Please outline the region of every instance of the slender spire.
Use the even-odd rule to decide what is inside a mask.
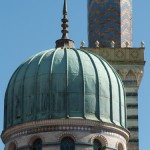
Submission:
[[[67,5],[66,0],[64,0],[64,5],[63,12],[64,16],[66,14],[67,16]]]
[[[64,0],[63,14],[62,25],[63,31],[62,29],[63,36],[62,34],[62,39],[68,39],[68,35],[69,31],[66,29],[69,27],[67,23],[68,22],[67,15],[67,4],[66,0]]]
[[[68,23],[67,12],[67,0],[64,0],[63,13],[63,17],[61,21],[62,21],[62,23],[61,27],[63,28],[61,32],[62,32],[62,38],[56,41],[56,48],[60,47],[73,48],[74,46],[74,41],[72,41],[72,40],[68,38],[68,34],[69,32],[67,28],[69,27]]]

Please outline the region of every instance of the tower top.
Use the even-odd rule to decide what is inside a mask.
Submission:
[[[88,32],[89,47],[95,47],[95,42],[98,41],[100,47],[111,47],[111,41],[115,41],[115,47],[126,47],[126,43],[128,42],[130,48],[132,45],[132,1],[130,0],[121,0],[123,1],[117,0],[102,0],[104,1],[96,0],[88,0]]]

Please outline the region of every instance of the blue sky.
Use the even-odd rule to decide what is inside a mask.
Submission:
[[[7,84],[12,74],[17,67],[25,60],[32,55],[40,51],[53,48],[55,47],[55,41],[61,37],[61,28],[62,8],[63,0],[9,0],[11,1],[4,0],[0,0],[0,51],[1,55],[0,62],[0,105],[0,133],[3,128],[3,107],[4,95]],[[148,149],[150,133],[150,108],[149,110],[150,102],[149,98],[150,72],[150,32],[150,7],[150,1],[147,0],[143,1],[139,0],[137,1],[133,1],[133,41],[134,47],[139,47],[141,41],[144,41],[146,46],[145,53],[145,58],[146,62],[144,74],[139,91],[139,110],[140,140],[140,150]],[[69,33],[70,38],[74,40],[76,44],[76,47],[79,47],[82,40],[83,40],[87,43],[87,0],[68,0],[69,19],[70,21],[69,25],[70,35]],[[0,140],[0,150],[5,148]]]

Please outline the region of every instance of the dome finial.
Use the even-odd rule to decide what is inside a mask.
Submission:
[[[56,48],[60,47],[73,48],[74,48],[74,41],[73,41],[68,38],[68,33],[70,32],[66,29],[70,26],[68,25],[67,12],[67,0],[64,0],[63,13],[62,25],[61,25],[63,29],[62,29],[61,33],[62,31],[62,38],[56,41]]]
[[[64,0],[64,4],[63,13],[65,15],[67,15],[67,5],[66,0]]]
[[[64,0],[63,14],[62,24],[63,23],[62,25],[63,29],[62,31],[63,35],[62,34],[62,39],[68,39],[68,35],[69,31],[68,32],[67,27],[69,27],[67,23],[68,22],[67,15],[67,4],[66,0]]]

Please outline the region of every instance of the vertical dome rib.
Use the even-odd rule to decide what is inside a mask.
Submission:
[[[44,52],[41,57],[38,63],[40,65],[45,56],[50,52],[48,50]]]
[[[24,121],[24,114],[23,116],[24,112],[24,84],[25,74],[28,67],[28,63],[30,60],[31,59],[27,60],[28,61],[24,62],[22,67],[18,76],[22,73],[22,70],[24,70],[24,76],[23,74],[22,79],[19,79],[23,81],[21,81],[22,85],[21,84],[22,87],[21,91],[22,93],[22,110],[21,114],[22,114],[21,120]]]
[[[86,51],[82,50],[83,52],[87,54],[91,61],[95,71],[96,77],[96,82],[97,86],[96,91],[96,99],[98,100],[96,100],[98,104],[97,103],[98,107],[97,109],[96,107],[96,115],[99,115],[96,117],[100,120],[101,120],[100,115],[100,110],[99,101],[100,103],[99,94],[99,88],[100,90],[99,84],[100,84],[98,79],[99,77],[98,76],[98,72],[95,64],[94,61],[90,55],[91,54]],[[97,112],[98,109],[98,114]]]
[[[5,118],[7,125],[7,126],[11,126],[13,124],[13,111],[14,113],[13,109],[13,105],[14,101],[13,96],[14,98],[13,94],[14,96],[14,89],[12,88],[10,93],[10,88],[11,86],[14,87],[16,80],[16,76],[17,78],[18,73],[20,70],[22,66],[22,65],[18,67],[11,78],[8,85],[5,96],[5,105],[4,103],[5,107],[6,111],[7,109],[5,117],[7,118],[6,120]],[[9,113],[8,112],[8,107],[6,110],[6,107],[8,106],[8,102],[11,107],[12,113]],[[9,125],[8,120],[7,116],[8,118],[8,114],[12,115],[11,116],[10,119],[10,123]],[[8,99],[8,94],[11,94],[11,99]]]
[[[34,105],[36,105],[36,108],[35,106],[34,108],[34,112],[35,116],[34,114],[35,121],[37,119],[38,115],[38,109],[37,111],[38,106],[37,105],[41,105],[39,104],[44,105],[40,103],[41,104],[37,103],[42,100],[40,100],[38,102],[38,96],[39,98],[40,99],[41,99],[41,94],[42,94],[44,93],[38,93],[38,82],[40,85],[40,82],[38,78],[39,78],[39,70],[41,66],[41,64],[46,54],[50,52],[48,50],[46,51],[42,54],[41,55],[39,59],[38,58],[38,63],[37,70],[35,72],[35,78],[34,76],[35,80],[34,78],[35,82],[35,86],[34,84],[35,92]],[[43,99],[43,95],[42,96]],[[43,116],[42,117],[43,119]]]
[[[112,97],[112,85],[110,75],[108,70],[103,61],[97,56],[99,59],[99,60],[103,65],[107,73],[109,81],[109,85],[110,97],[110,119],[112,123],[114,123],[113,116],[113,106],[112,102],[113,104]]]
[[[118,114],[119,113],[120,124],[122,127],[122,122],[121,113],[122,115],[121,106],[121,97],[120,93],[121,95],[120,91],[120,87],[118,77],[116,73],[112,67],[112,72],[113,70],[114,74],[116,77],[117,82],[119,91],[119,96],[118,94],[119,100],[119,110]],[[111,66],[110,65],[110,67],[111,67]]]
[[[112,67],[112,70],[114,73],[115,74],[118,85],[119,91],[119,109],[120,121],[120,125],[123,126],[122,121],[122,114],[121,101],[121,94],[120,85],[117,73]],[[110,67],[111,67],[111,66],[110,65]]]
[[[124,106],[123,110],[121,109],[122,111],[121,112],[123,113],[121,114],[121,118],[124,118],[122,119],[122,125],[123,127],[127,127],[127,104],[126,104],[126,94],[125,94],[125,88],[124,88],[124,85],[119,75],[118,75],[118,77],[120,79],[119,81],[120,81],[120,87],[123,87],[122,89],[120,89],[120,93],[122,91],[124,96],[121,98],[121,104],[122,104],[122,100],[123,100],[123,103],[124,105],[123,106]],[[121,94],[122,95],[122,94]],[[121,107],[122,108],[122,107]],[[123,112],[122,111],[123,111]],[[124,120],[123,120],[124,119]]]
[[[14,106],[15,101],[17,104],[16,100],[17,98],[17,102],[19,100],[20,101],[22,100],[18,98],[18,95],[16,95],[17,96],[15,100],[15,90],[17,89],[15,87],[17,82],[16,81],[20,71],[21,71],[21,67],[22,68],[24,64],[22,64],[18,69],[18,71],[16,73],[13,85],[12,99],[13,103],[12,104],[12,111],[13,109],[12,116],[12,124],[15,124],[19,122],[17,122],[16,121],[16,117],[21,117],[21,115],[21,113],[20,116],[15,116],[14,112],[16,112],[16,109],[21,109],[22,107],[20,103],[20,106]],[[21,121],[19,120],[23,118],[21,118],[18,120]],[[18,115],[20,115],[18,114],[16,114]]]
[[[52,77],[53,71],[53,67],[55,56],[58,50],[57,48],[52,54],[52,57],[50,69],[50,78],[49,76],[50,80],[50,117],[51,119],[53,114],[52,113],[52,99],[53,101],[52,94],[52,85],[53,87],[52,82]]]
[[[83,118],[86,118],[85,105],[85,83],[84,74],[84,70],[83,66],[79,52],[77,49],[73,49],[75,52],[79,60],[79,63],[82,71],[82,75],[83,85],[82,83],[83,89],[83,102],[82,100],[83,104]]]
[[[112,102],[113,104],[112,99],[112,85],[110,75],[108,70],[105,64],[104,65],[103,59],[99,56],[95,54],[92,55],[96,56],[103,65],[105,69],[105,70],[107,73],[108,78],[109,82],[109,86],[110,96],[110,118],[111,122],[115,124],[113,118],[113,106]]]
[[[66,60],[66,93],[68,94],[65,94],[66,98],[65,97],[66,101],[66,118],[69,118],[70,114],[69,109],[69,105],[68,92],[68,58],[67,51],[69,51],[65,48],[64,48]]]
[[[113,123],[117,125],[120,125],[120,121],[119,120],[120,118],[117,114],[116,116],[116,111],[118,115],[119,111],[119,104],[118,107],[115,103],[117,100],[117,105],[119,100],[118,87],[119,89],[117,81],[116,76],[113,71],[113,70],[110,66],[106,61],[103,60],[105,59],[101,59],[106,67],[108,71],[110,74],[109,75],[111,83],[112,97],[112,104],[111,109],[112,107],[112,113]],[[112,91],[115,89],[116,92]],[[117,94],[117,97],[114,95]],[[110,68],[111,71],[109,71]],[[111,74],[112,71],[113,74]],[[118,108],[118,113],[117,111]],[[115,84],[116,82],[116,86]],[[117,99],[118,97],[118,101]]]
[[[120,125],[123,126],[127,127],[126,126],[126,122],[125,125],[123,125],[122,115],[122,111],[123,111],[121,107],[121,102],[122,104],[121,99],[122,101],[121,96],[121,91],[120,87],[122,86],[124,89],[124,86],[120,77],[118,74],[111,65],[107,62],[106,62],[108,66],[112,69],[113,72],[116,77],[117,83],[118,83],[119,93],[119,108],[120,112],[119,110],[120,118]],[[126,107],[125,99],[124,100],[124,107]],[[125,117],[126,115],[126,109],[124,110],[125,112]],[[124,92],[124,96],[125,98],[125,93]],[[102,59],[104,60],[103,57]],[[120,86],[120,84],[121,84],[121,85]]]
[[[121,78],[117,72],[115,71],[113,72],[116,72],[118,78],[117,79],[119,80],[120,86],[119,87],[122,87],[122,91],[124,95],[123,97],[124,109],[125,110],[122,110],[122,107],[121,105],[121,122],[122,120],[121,124],[123,127],[127,127],[127,121],[126,123],[127,119],[127,111],[126,98],[125,100],[126,96],[124,86],[123,82],[122,82]],[[122,97],[120,101],[121,103],[122,104]],[[120,89],[120,96],[121,94],[121,88]],[[122,111],[125,113],[123,115]],[[125,120],[122,119],[123,117],[124,119]],[[112,67],[111,65],[110,67]]]
[[[23,116],[22,117],[23,121],[26,121],[24,108],[25,106],[25,82],[26,76],[28,69],[29,68],[31,63],[38,55],[37,53],[35,56],[33,56],[30,60],[29,58],[29,62],[25,64],[27,65],[25,69],[25,72],[23,78],[23,91],[22,104],[23,104],[22,111]]]

